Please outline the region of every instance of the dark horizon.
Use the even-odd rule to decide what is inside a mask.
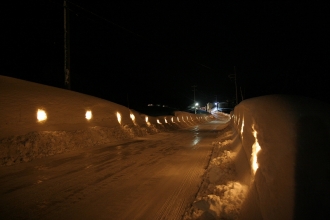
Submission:
[[[236,66],[238,93],[238,100],[241,101],[241,90],[245,99],[270,94],[288,94],[305,96],[321,100],[329,103],[330,97],[327,90],[328,58],[327,30],[326,26],[328,5],[309,5],[301,3],[273,3],[253,4],[215,3],[192,4],[182,3],[174,5],[157,3],[153,4],[139,3],[115,3],[99,0],[92,3],[85,1],[68,1],[70,10],[71,82],[72,90],[101,98],[130,107],[159,103],[178,108],[183,108],[193,103],[194,95],[192,86],[196,85],[196,100],[204,106],[207,102],[220,101],[232,101],[235,97],[235,83],[227,76],[233,73]],[[1,74],[57,87],[64,88],[63,13],[63,1],[50,1],[7,3],[4,24],[5,36]]]

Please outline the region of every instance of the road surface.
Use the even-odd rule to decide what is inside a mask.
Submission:
[[[180,130],[152,135],[123,142],[119,142],[108,145],[95,147],[91,149],[82,149],[11,166],[0,166],[0,219],[126,219],[172,219],[170,220],[181,219],[185,212],[192,204],[202,182],[202,176],[208,164],[212,150],[212,141],[216,136],[218,131],[226,127],[225,121],[215,121]]]

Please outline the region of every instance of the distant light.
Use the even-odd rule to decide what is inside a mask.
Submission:
[[[85,118],[88,120],[90,120],[92,117],[92,112],[89,110],[87,110],[85,114]]]
[[[117,115],[117,119],[120,125],[121,123],[121,115],[118,111],[116,114]]]
[[[166,123],[168,123],[166,117],[164,117],[165,124]]]
[[[47,119],[47,115],[45,111],[41,109],[38,109],[37,114],[37,118],[39,122],[45,121]]]
[[[177,117],[177,121],[180,122],[179,117]]]
[[[175,123],[173,117],[171,119],[172,123]]]
[[[196,103],[195,106],[198,106],[199,104],[200,103]]]
[[[157,123],[159,124],[163,124],[158,120],[160,119],[157,119]]]

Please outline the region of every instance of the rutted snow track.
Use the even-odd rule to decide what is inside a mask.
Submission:
[[[208,163],[213,146],[212,141],[217,135],[216,131],[225,127],[225,122],[209,123],[169,133],[162,133],[124,143],[116,143],[87,150],[80,150],[7,167],[0,167],[0,219],[181,219],[185,212],[193,202],[202,180],[202,176]]]

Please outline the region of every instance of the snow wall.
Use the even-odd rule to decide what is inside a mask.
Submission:
[[[249,192],[242,206],[240,219],[307,219],[325,219],[329,217],[330,199],[330,137],[330,108],[328,104],[302,97],[272,95],[245,100],[238,105],[231,114],[234,137],[233,143],[238,152],[235,163],[240,182],[249,185]],[[253,167],[253,157],[257,167],[255,172]]]
[[[90,147],[115,141],[128,139],[155,133],[183,128],[197,124],[206,122],[210,117],[206,115],[197,115],[178,111],[173,115],[157,117],[153,117],[142,114],[126,107],[112,102],[91,96],[75,92],[3,76],[0,76],[0,160],[0,165],[9,165],[17,163],[60,153],[77,148]],[[38,109],[44,110],[47,115],[47,119],[43,121],[37,120],[37,113]],[[87,110],[91,112],[92,117],[89,121],[86,117]]]

